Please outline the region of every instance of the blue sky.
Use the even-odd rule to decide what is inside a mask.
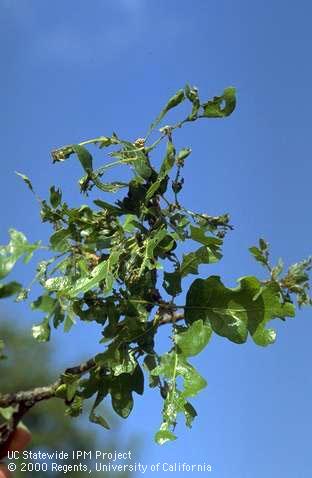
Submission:
[[[99,135],[109,135],[114,131],[131,140],[144,135],[149,124],[169,97],[187,82],[198,86],[203,99],[221,93],[226,86],[235,85],[238,93],[238,108],[230,118],[193,124],[176,134],[178,146],[192,146],[193,153],[184,170],[186,180],[183,199],[191,208],[211,214],[230,213],[235,229],[227,238],[222,262],[201,271],[203,276],[220,273],[228,286],[234,286],[237,278],[249,274],[263,274],[247,250],[261,236],[270,242],[274,260],[281,256],[288,265],[311,254],[311,115],[311,4],[307,0],[259,2],[220,0],[175,1],[114,0],[86,2],[56,0],[52,2],[0,0],[2,74],[0,78],[1,112],[1,219],[0,242],[7,243],[7,228],[12,227],[24,231],[31,241],[48,238],[49,228],[40,224],[37,206],[32,196],[13,172],[17,170],[30,176],[38,192],[44,197],[51,183],[63,187],[66,200],[74,206],[80,200],[76,183],[81,171],[76,163],[52,165],[48,154],[53,148]],[[137,399],[133,413],[122,425],[126,437],[135,431],[143,436],[144,446],[140,457],[143,462],[183,461],[212,464],[214,478],[307,478],[312,472],[310,456],[312,379],[310,374],[312,321],[312,310],[301,310],[295,319],[274,324],[278,333],[276,344],[266,349],[257,348],[252,342],[239,347],[216,336],[201,357],[194,361],[209,385],[194,402],[200,415],[191,431],[185,431],[181,419],[177,431],[179,440],[162,448],[153,444],[153,434],[160,422],[161,400],[150,391]],[[59,371],[83,353],[86,358],[102,348],[97,344],[99,328],[78,325],[65,338],[60,330],[52,336],[59,349],[54,364]],[[5,301],[1,310],[26,328],[41,318],[37,313],[35,319],[27,306]],[[32,274],[19,266],[14,275],[27,282]],[[105,448],[106,434],[103,430],[101,437]]]

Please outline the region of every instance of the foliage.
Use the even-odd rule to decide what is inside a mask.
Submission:
[[[31,334],[27,333],[8,320],[2,319],[0,327],[0,335],[5,338],[8,351],[8,359],[1,362],[0,387],[1,391],[6,393],[15,391],[16,387],[22,390],[39,386],[53,381],[55,373],[51,362],[54,354],[52,344],[34,343]],[[30,449],[34,452],[39,450],[44,443],[44,451],[51,454],[56,451],[60,452],[65,450],[69,453],[77,450],[94,451],[100,449],[103,445],[102,441],[91,431],[87,431],[81,420],[77,421],[64,414],[64,404],[60,403],[56,398],[42,403],[30,411],[25,418],[24,422],[32,432],[32,439]],[[115,433],[110,434],[109,441],[105,436],[105,449],[112,452],[119,447],[121,436],[117,429]],[[19,465],[14,473],[14,478],[28,478],[34,475],[32,471],[20,471]],[[56,472],[46,471],[43,476],[49,477],[60,478],[64,476],[63,471]],[[115,476],[115,473],[103,472],[93,472],[88,476],[106,477]],[[87,474],[83,470],[75,472],[75,477],[82,477]],[[73,464],[78,463],[73,459],[69,459],[67,464]],[[122,476],[126,478],[129,474],[125,472]],[[22,367],[15,365],[23,363]],[[31,369],[31,373],[24,373]],[[131,448],[133,449],[133,439]]]
[[[40,200],[42,221],[51,223],[53,230],[48,248],[50,252],[46,261],[39,262],[35,280],[42,286],[42,294],[31,303],[32,309],[43,312],[44,319],[33,327],[33,336],[40,342],[49,340],[52,328],[62,324],[66,333],[78,318],[83,321],[95,321],[102,326],[103,352],[97,355],[88,370],[88,377],[83,379],[80,372],[63,374],[55,395],[67,402],[67,414],[74,416],[80,415],[85,399],[96,397],[89,419],[107,428],[109,424],[96,410],[105,397],[109,397],[116,413],[125,419],[131,413],[135,394],[144,394],[144,373],[148,375],[150,386],[159,389],[164,401],[163,421],[154,439],[160,444],[176,438],[174,433],[178,414],[182,413],[189,428],[197,414],[189,400],[206,386],[206,382],[189,362],[190,358],[200,353],[208,343],[213,332],[235,343],[244,343],[250,335],[256,344],[266,346],[274,342],[276,333],[266,325],[270,320],[295,316],[295,298],[299,305],[312,304],[308,292],[308,272],[311,267],[311,259],[294,264],[283,276],[283,265],[281,261],[274,267],[270,264],[268,243],[262,239],[250,251],[257,261],[269,271],[266,281],[251,277],[242,277],[237,288],[227,288],[217,276],[194,280],[186,294],[186,304],[178,305],[175,298],[182,293],[182,282],[185,277],[198,274],[200,264],[212,264],[222,259],[222,246],[225,235],[231,228],[228,214],[213,216],[191,211],[180,204],[179,194],[184,185],[182,170],[191,153],[189,147],[176,151],[173,138],[176,131],[186,124],[202,119],[227,117],[233,112],[236,102],[235,89],[231,87],[209,101],[201,102],[197,88],[188,85],[173,96],[150,127],[146,136],[133,142],[121,139],[116,133],[60,148],[52,152],[53,162],[61,162],[73,157],[78,159],[85,174],[78,183],[82,193],[87,195],[98,189],[101,195],[93,200],[95,208],[88,205],[72,208],[62,200],[61,190],[51,186],[49,200]],[[2,279],[6,276],[18,258],[23,256],[26,262],[41,243],[31,245],[21,233],[12,230],[10,243],[0,249]],[[191,110],[181,122],[159,128],[160,135],[153,143],[149,140],[166,114],[183,102],[190,102]],[[172,325],[172,348],[162,356],[157,353],[156,340],[159,327],[165,324]],[[124,165],[129,166],[134,174],[130,181],[103,182],[102,178],[109,169]],[[95,170],[87,145],[93,144],[102,149],[112,148],[108,155],[114,160]],[[2,297],[17,294],[17,301],[26,298],[30,290],[12,282],[1,286]],[[165,142],[166,151],[161,164],[157,168],[151,161],[154,151],[161,142]],[[179,258],[176,250],[184,242],[191,251]],[[120,192],[114,203],[110,202],[103,193],[112,194]],[[19,173],[33,193],[33,187],[28,177]],[[184,384],[181,390],[178,386],[179,376]],[[125,195],[121,195],[121,189],[126,189]]]

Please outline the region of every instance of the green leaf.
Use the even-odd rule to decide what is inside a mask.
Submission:
[[[136,216],[131,214],[127,214],[125,217],[125,220],[122,226],[124,231],[130,233],[137,227],[137,218]]]
[[[184,356],[173,351],[162,355],[160,365],[155,368],[151,373],[154,375],[162,375],[165,377],[174,381],[176,377],[181,376],[184,380],[184,389],[181,395],[185,398],[195,396],[201,390],[206,387],[207,383],[200,375],[191,364],[189,364]]]
[[[146,201],[149,201],[154,195],[160,187],[162,180],[163,179],[159,178],[153,183],[152,183],[147,192],[146,197]]]
[[[167,430],[159,430],[155,435],[155,441],[157,444],[162,445],[169,441],[173,441],[177,439],[176,435],[174,435],[171,431]]]
[[[110,390],[113,408],[116,413],[123,418],[127,418],[131,412],[133,408],[132,385],[131,375],[127,374],[122,374],[112,380]]]
[[[87,174],[91,173],[93,169],[92,162],[92,157],[88,150],[83,146],[77,144],[72,146],[73,151],[77,154],[77,156],[83,168],[86,172]]]
[[[144,375],[142,369],[138,363],[132,375],[132,390],[138,394],[141,395],[143,395],[144,391]]]
[[[141,266],[139,271],[139,275],[143,274],[145,268],[152,269],[156,267],[154,256],[154,251],[156,247],[167,234],[167,230],[163,228],[156,231],[152,236],[147,238],[144,242],[144,251]]]
[[[160,123],[169,110],[177,106],[185,99],[184,90],[180,89],[175,95],[170,98],[166,105],[155,120],[150,127],[148,134],[149,135],[152,130]]]
[[[143,154],[142,157],[141,157],[134,162],[134,168],[137,174],[144,179],[147,180],[149,179],[152,173],[152,170],[147,159]]]
[[[278,261],[277,265],[272,268],[272,278],[277,279],[280,274],[282,273],[284,266],[284,264],[281,258],[279,258]]]
[[[89,418],[91,422],[99,425],[103,427],[104,428],[109,430],[110,428],[108,421],[101,415],[99,415],[95,414],[94,410],[92,408]]]
[[[149,160],[147,156],[144,152],[144,151],[139,149],[131,143],[128,143],[127,151],[134,157],[134,159],[133,163],[131,163],[135,171],[138,175],[139,176],[144,179],[147,180],[149,179],[153,171],[150,165]],[[125,143],[124,141],[123,144]]]
[[[230,87],[225,89],[222,96],[217,96],[202,105],[203,109],[203,116],[211,118],[222,118],[230,115],[234,111],[236,104],[236,94],[235,96],[236,91],[234,87]]]
[[[271,282],[264,286],[254,277],[245,277],[240,279],[238,288],[226,288],[218,276],[212,276],[206,279],[196,279],[191,286],[187,294],[186,303],[185,320],[189,323],[202,319],[204,323],[211,324],[213,330],[218,334],[236,343],[242,343],[246,341],[249,332],[256,344],[265,346],[275,342],[275,332],[271,329],[266,329],[266,324],[274,318],[294,317],[294,304],[281,302],[280,290],[278,284]],[[262,287],[261,294],[256,297]]]
[[[105,280],[104,292],[107,293],[112,289],[113,283],[115,278],[113,272],[114,268],[118,261],[122,251],[120,250],[112,250],[110,255],[108,259],[102,262],[95,267],[91,272],[89,277],[85,278],[78,279],[73,287],[67,288],[66,291],[71,297],[74,297],[81,293],[85,293],[91,289],[97,286],[103,280]]]
[[[259,240],[259,246],[260,250],[264,252],[268,250],[269,245],[268,242],[261,238]]]
[[[191,101],[193,105],[191,114],[187,117],[189,121],[193,121],[197,118],[198,112],[200,108],[200,101],[198,93],[198,90],[195,86],[191,87],[187,84],[185,87],[185,94],[187,98]]]
[[[11,282],[6,284],[0,284],[0,299],[9,297],[13,295],[17,294],[21,291],[22,287],[21,284],[18,283],[14,281]]]
[[[127,349],[123,347],[119,347],[114,343],[108,347],[106,351],[100,354],[95,357],[95,362],[99,365],[111,370],[112,374],[116,376],[120,375],[123,373],[133,373],[137,365],[137,361],[134,357],[134,354]]]
[[[39,342],[44,342],[49,341],[50,337],[50,331],[51,331],[48,318],[45,318],[41,323],[33,326],[32,329],[32,334],[35,339]]]
[[[30,289],[22,288],[17,295],[15,299],[15,301],[16,303],[24,301],[28,298],[28,296]]]
[[[64,323],[64,329],[63,329],[65,333],[69,332],[72,327],[76,323],[73,312],[70,310],[68,310],[68,312],[65,318]]]
[[[163,285],[164,288],[168,294],[174,297],[181,293],[182,292],[181,283],[181,277],[182,279],[180,272],[177,270],[173,272],[164,272],[164,276]]]
[[[73,146],[71,145],[67,145],[52,151],[51,154],[53,162],[53,163],[58,162],[62,162],[69,158],[74,152]]]
[[[79,379],[80,379],[79,375],[65,373],[63,374],[62,375],[62,382],[67,385],[66,386],[66,397],[67,401],[72,401],[76,393],[79,386]]]
[[[50,202],[53,208],[55,209],[60,205],[62,197],[62,194],[60,189],[56,189],[54,185],[50,189]]]
[[[50,238],[50,242],[52,250],[60,252],[64,252],[69,249],[70,245],[68,241],[71,235],[71,232],[67,229],[60,229],[56,231],[56,232],[52,234]]]
[[[60,276],[62,277],[56,277],[50,278],[44,283],[44,287],[50,292],[54,291],[58,292],[67,290],[67,289],[71,284],[71,280],[69,277],[65,276]]]
[[[117,144],[118,142],[114,136],[113,137],[109,137],[101,136],[103,137],[99,137],[97,142],[99,143],[99,148],[101,149],[105,147],[107,147],[114,144]]]
[[[151,372],[157,366],[156,355],[149,354],[145,356],[143,365],[146,370],[148,371],[149,375],[149,385],[152,389],[158,386],[160,382],[159,381],[159,377],[157,376],[152,375]]]
[[[17,261],[20,257],[24,256],[24,263],[28,263],[32,256],[34,251],[40,247],[40,242],[29,244],[24,234],[14,229],[10,229],[9,231],[10,239],[10,243],[6,246],[0,246],[0,279],[6,277],[12,269]]]
[[[22,178],[22,179],[26,184],[30,190],[34,193],[36,192],[34,190],[32,184],[29,178],[25,175],[19,172],[15,171],[15,174]]]
[[[267,265],[267,260],[265,256],[261,250],[254,246],[253,246],[249,248],[249,250],[253,256],[256,260],[258,262],[262,264],[263,265]]]
[[[83,408],[83,398],[77,394],[76,394],[73,400],[65,411],[65,415],[68,415],[72,417],[77,417],[80,415],[81,415]]]
[[[164,354],[161,358],[160,364],[151,371],[152,375],[157,376],[161,375],[169,380],[168,388],[165,397],[163,412],[163,422],[160,428],[160,432],[164,431],[171,431],[168,429],[176,427],[176,418],[178,413],[184,413],[188,426],[190,426],[196,414],[196,412],[186,399],[195,396],[207,385],[206,381],[202,378],[192,365],[187,362],[186,357],[181,353],[184,348],[184,352],[191,353],[199,351],[202,346],[205,339],[202,336],[202,341],[196,345],[193,341],[193,347],[187,350],[184,337],[181,338],[182,350],[178,346],[178,351],[174,350],[168,353]],[[177,389],[176,381],[179,376],[183,378],[183,383],[184,389],[181,391]],[[157,436],[161,440],[162,434]]]
[[[180,89],[175,95],[171,97],[163,110],[162,109],[161,115],[162,115],[166,114],[169,110],[175,107],[181,103],[185,98],[183,89]]]
[[[167,141],[167,145],[165,157],[161,166],[159,174],[159,178],[162,179],[168,174],[174,165],[175,163],[175,148],[171,140]]]
[[[180,268],[180,273],[182,278],[189,274],[193,274],[198,275],[198,266],[201,264],[205,264],[214,263],[218,261],[222,257],[221,253],[217,252],[216,250],[212,251],[210,247],[206,246],[201,246],[197,251],[189,253],[183,256],[182,262]]]
[[[57,303],[57,300],[53,298],[46,294],[39,296],[36,300],[31,303],[31,309],[34,310],[40,310],[46,313],[50,314],[54,309]]]
[[[147,155],[143,149],[139,147],[135,144],[128,141],[119,141],[123,145],[123,149],[119,151],[111,153],[111,156],[115,157],[120,158],[119,164],[129,164],[135,171],[139,177],[148,180],[153,172]],[[110,164],[118,164],[117,162]]]
[[[196,320],[191,324],[189,328],[183,330],[175,334],[175,342],[179,348],[181,352],[185,357],[194,356],[198,354],[205,348],[209,341],[212,333],[212,330],[210,324],[204,324],[202,320]]]
[[[195,227],[191,225],[190,227],[191,237],[193,240],[209,247],[212,249],[217,249],[221,246],[223,242],[221,239],[210,236],[206,236],[205,234],[205,230],[204,229],[199,227]]]
[[[124,211],[122,209],[115,206],[102,200],[101,200],[98,199],[93,201],[94,203],[95,204],[101,208],[106,210],[111,213],[117,216],[123,215],[124,213]]]
[[[178,165],[182,165],[184,164],[184,160],[191,154],[192,150],[189,148],[184,148],[180,150],[176,157],[176,162]]]
[[[194,407],[188,402],[186,402],[184,406],[184,412],[186,424],[187,427],[190,428],[192,427],[192,424],[194,420],[197,415],[197,413]]]
[[[99,180],[96,175],[91,174],[92,178],[92,180],[97,187],[101,190],[105,192],[107,192],[114,193],[119,191],[119,190],[128,186],[128,184],[123,182],[117,182],[119,181],[108,183],[104,183]]]

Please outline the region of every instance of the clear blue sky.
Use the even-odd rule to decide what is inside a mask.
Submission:
[[[185,168],[186,182],[184,200],[191,208],[214,214],[229,212],[236,229],[227,237],[224,260],[218,265],[202,270],[202,275],[221,273],[228,286],[234,286],[238,276],[263,273],[249,255],[248,249],[261,235],[271,243],[274,258],[283,257],[288,265],[311,253],[311,97],[312,72],[311,63],[311,3],[279,0],[260,2],[221,0],[174,0],[42,1],[0,0],[1,100],[1,226],[0,243],[6,243],[9,226],[24,231],[31,241],[48,237],[48,227],[40,224],[37,206],[32,196],[12,171],[17,170],[29,175],[40,194],[45,195],[51,183],[64,187],[66,200],[73,205],[79,201],[76,184],[80,171],[76,164],[52,165],[48,152],[56,147],[114,131],[131,139],[144,135],[150,122],[170,96],[187,82],[198,86],[203,98],[221,93],[224,87],[235,85],[238,91],[238,107],[231,118],[190,125],[176,137],[180,145],[192,147],[193,153]],[[141,460],[146,463],[165,461],[207,462],[213,464],[213,478],[306,478],[312,475],[311,450],[311,354],[312,310],[302,310],[293,321],[275,323],[278,335],[276,344],[266,349],[258,348],[250,342],[240,347],[215,336],[204,355],[195,362],[208,381],[208,387],[195,402],[199,415],[191,431],[185,431],[181,418],[176,442],[162,447],[153,444],[153,434],[160,422],[161,400],[154,392],[136,400],[134,413],[122,424],[126,438],[134,431],[142,434],[144,442]],[[78,326],[64,338],[59,330],[51,337],[59,347],[55,365],[59,370],[83,352],[86,357],[101,349],[97,341],[99,327]],[[6,301],[1,310],[26,328],[41,319],[38,314],[34,318],[26,306]],[[26,282],[31,275],[20,266],[15,274]],[[107,431],[101,433],[104,449]]]

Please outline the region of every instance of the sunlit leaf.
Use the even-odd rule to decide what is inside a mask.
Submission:
[[[44,342],[49,341],[50,337],[50,331],[51,331],[48,318],[45,318],[41,323],[33,326],[32,329],[32,333],[34,338],[39,342]]]
[[[220,118],[228,116],[234,111],[236,104],[236,91],[234,87],[229,87],[224,90],[223,95],[214,97],[213,99],[203,104],[203,116],[211,118]]]
[[[122,251],[115,250],[111,252],[110,257],[106,260],[97,265],[91,272],[89,277],[78,279],[75,285],[71,287],[66,290],[68,294],[72,297],[74,297],[81,293],[84,293],[97,286],[103,280],[105,280],[105,292],[109,292],[113,285],[114,280],[113,269],[117,262]]]
[[[187,357],[196,355],[202,351],[205,348],[209,341],[212,333],[212,330],[210,324],[204,324],[202,320],[197,320],[191,324],[190,327],[184,330],[180,331],[175,334],[175,341],[181,351],[182,354]]]
[[[34,251],[40,247],[40,242],[30,244],[27,240],[24,234],[14,229],[9,229],[10,239],[10,243],[6,246],[0,246],[0,279],[6,277],[12,269],[17,261],[20,257],[24,256],[24,263],[28,263],[32,256]]]
[[[185,99],[184,90],[180,89],[175,95],[170,98],[166,105],[155,120],[150,127],[148,135],[157,125],[158,125],[167,113],[169,110],[177,106]]]
[[[83,146],[77,144],[72,146],[72,147],[78,158],[83,168],[87,173],[91,173],[93,169],[93,162],[92,157],[88,150]]]
[[[175,434],[168,430],[159,430],[155,435],[155,442],[160,445],[162,445],[169,441],[173,441],[177,439],[176,435]]]
[[[282,303],[279,288],[275,282],[271,282],[264,286],[261,295],[254,301],[256,295],[262,285],[256,277],[245,277],[239,280],[239,287],[231,289],[225,287],[218,276],[212,276],[206,279],[196,279],[191,286],[187,294],[185,317],[188,324],[200,319],[211,325],[213,330],[218,334],[225,337],[234,342],[239,343],[246,342],[248,331],[258,345],[267,346],[275,341],[275,331],[266,328],[266,324],[274,318],[294,317],[294,305],[288,302]]]

